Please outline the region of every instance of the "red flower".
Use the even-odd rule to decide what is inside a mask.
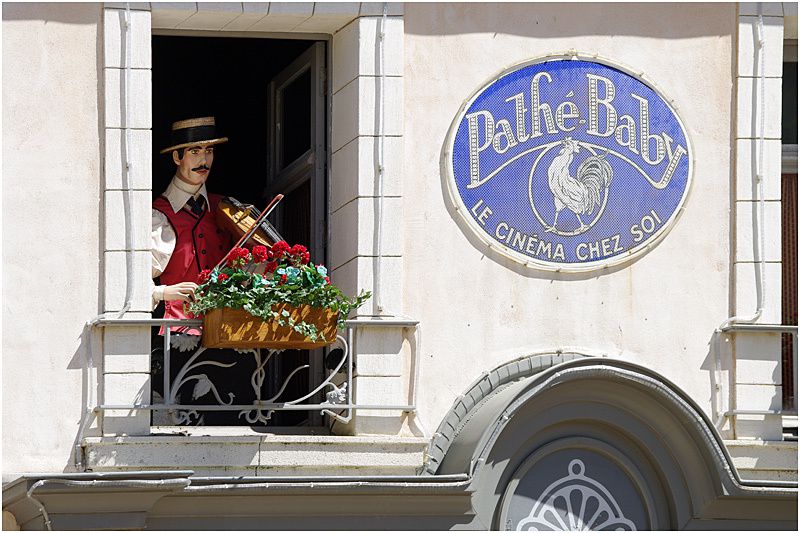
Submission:
[[[292,255],[301,255],[307,253],[307,248],[304,246],[300,244],[296,244],[288,251]]]
[[[220,273],[218,277],[218,281],[221,282],[225,281],[225,280],[229,279],[229,277],[228,275],[224,273]]]
[[[211,271],[210,269],[203,269],[199,274],[197,279],[197,283],[199,284],[203,284],[207,282],[209,280]]]
[[[266,264],[266,272],[270,273],[274,272],[277,268],[278,266],[278,262],[276,261],[271,261]]]
[[[229,253],[227,262],[228,266],[242,266],[248,260],[250,256],[250,252],[245,248],[234,248]]]
[[[286,252],[288,252],[290,248],[288,244],[284,241],[279,241],[271,247],[268,253],[268,259],[280,260]]]
[[[261,263],[267,261],[268,257],[268,253],[266,247],[262,245],[258,245],[253,248],[252,252],[254,263]]]
[[[284,275],[281,275],[280,282],[281,284],[286,283],[287,279],[287,275],[286,274],[282,274]]]
[[[301,254],[301,258],[300,260],[301,264],[305,265],[309,263],[310,259],[310,254],[307,252],[305,252]]]
[[[325,278],[324,278],[326,282],[326,283],[330,284],[330,278],[329,276],[325,276]]]

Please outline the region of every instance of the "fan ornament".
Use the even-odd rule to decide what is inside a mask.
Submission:
[[[529,515],[518,523],[515,529],[519,531],[637,531],[636,525],[632,521],[625,518],[620,507],[611,493],[603,484],[585,475],[585,464],[580,460],[576,459],[569,462],[567,475],[548,486],[537,499]]]

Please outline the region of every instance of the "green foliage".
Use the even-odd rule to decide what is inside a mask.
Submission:
[[[200,285],[196,293],[196,299],[189,307],[189,313],[200,315],[212,309],[228,307],[243,310],[265,321],[276,320],[280,326],[287,326],[316,342],[321,334],[314,325],[291,319],[289,312],[284,309],[279,313],[273,310],[276,305],[285,303],[294,306],[305,304],[319,308],[326,308],[339,315],[337,326],[341,329],[350,312],[360,306],[371,296],[371,292],[363,292],[356,297],[350,298],[328,280],[326,267],[308,262],[309,257],[304,247],[297,245],[291,248],[278,242],[268,253],[264,247],[254,247],[252,255],[245,249],[233,249],[226,266],[210,271],[202,271],[198,280]]]

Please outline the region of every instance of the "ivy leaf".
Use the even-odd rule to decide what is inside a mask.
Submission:
[[[199,378],[195,384],[192,394],[192,399],[195,400],[203,396],[211,391],[212,385],[210,381],[205,374],[201,374]]]

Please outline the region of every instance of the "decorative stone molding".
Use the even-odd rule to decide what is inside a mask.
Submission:
[[[458,397],[434,434],[426,462],[425,470],[430,474],[435,474],[455,438],[470,418],[473,409],[486,402],[491,395],[511,383],[536,374],[560,363],[588,356],[580,353],[559,353],[555,354],[545,353],[525,356],[500,366],[484,374],[467,388],[466,392]]]
[[[737,472],[726,446],[706,415],[688,394],[655,372],[636,364],[614,359],[577,357],[548,368],[533,368],[527,357],[500,368],[516,374],[503,379],[496,370],[484,377],[471,390],[481,399],[473,407],[456,403],[435,437],[426,469],[427,473],[438,475],[465,473],[471,476],[476,512],[488,527],[495,529],[508,526],[496,522],[498,505],[509,476],[526,461],[567,450],[601,454],[624,466],[629,478],[644,480],[638,486],[647,488],[650,529],[681,529],[691,520],[710,518],[708,510],[726,508],[726,517],[731,519],[792,520],[795,515],[797,483],[783,482],[766,487],[759,481],[744,480]],[[440,459],[435,455],[446,433],[453,436],[448,440],[446,454]],[[755,503],[758,499],[775,506],[767,510]],[[746,500],[754,503],[746,509],[734,506]],[[610,445],[616,452],[602,451]]]

